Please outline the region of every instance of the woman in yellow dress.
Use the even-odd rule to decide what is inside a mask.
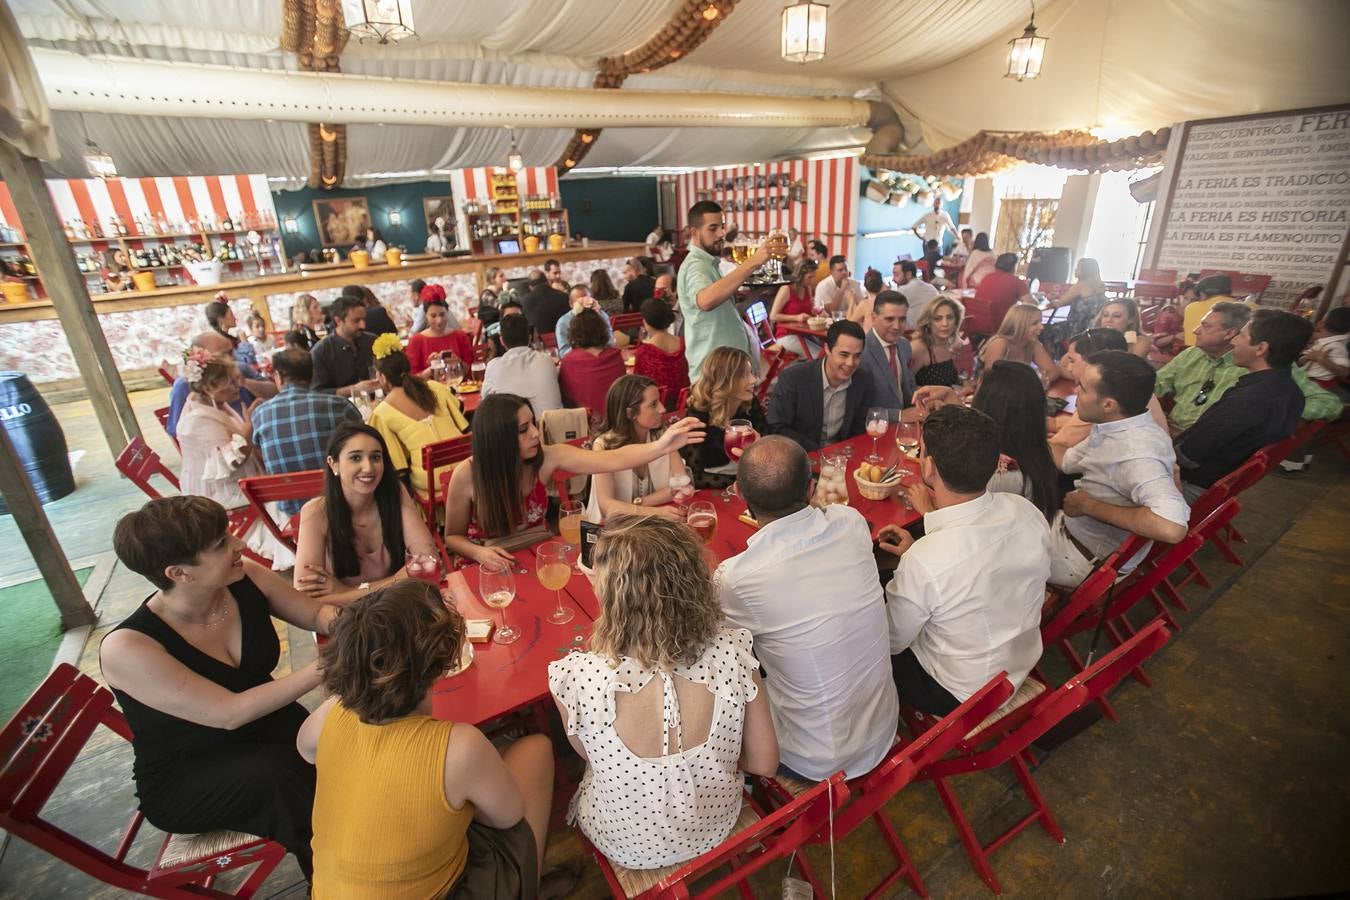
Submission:
[[[401,472],[408,471],[412,488],[422,497],[428,497],[428,473],[422,468],[422,450],[425,445],[466,434],[469,428],[461,403],[449,387],[438,382],[425,380],[415,375],[396,335],[380,335],[373,347],[378,381],[386,397],[371,413],[368,424],[380,432],[388,447],[388,463]]]

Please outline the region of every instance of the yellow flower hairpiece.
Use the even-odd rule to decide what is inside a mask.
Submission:
[[[403,351],[403,346],[397,335],[392,333],[384,333],[377,337],[374,342],[372,348],[373,357],[376,359],[381,359],[393,353]]]

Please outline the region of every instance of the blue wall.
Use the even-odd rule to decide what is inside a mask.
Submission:
[[[562,205],[568,210],[571,230],[599,240],[642,241],[659,221],[658,206],[658,179],[654,177],[610,177],[606,178],[564,178],[559,181]]]
[[[305,188],[299,190],[273,192],[278,222],[282,226],[283,242],[289,257],[321,247],[317,225],[314,218],[312,201],[316,199],[352,197],[366,197],[374,228],[378,228],[389,246],[405,245],[409,252],[424,252],[427,232],[422,202],[422,197],[449,197],[452,191],[448,182],[415,182],[410,183],[355,189],[322,190]],[[299,227],[299,234],[288,234],[283,226],[288,217],[294,217]],[[389,212],[395,210],[401,214],[401,225],[392,227],[389,222]],[[344,254],[349,248],[341,247]]]
[[[877,269],[888,280],[896,257],[907,253],[914,259],[922,259],[922,241],[909,231],[920,217],[932,207],[910,201],[900,206],[874,202],[864,196],[859,196],[858,241],[858,259],[853,262],[852,269],[856,277],[861,277],[868,267]],[[960,197],[953,201],[944,203],[943,207],[959,227]],[[867,238],[868,233],[904,230],[905,235],[877,238]],[[863,184],[872,176],[871,170],[860,166]],[[944,250],[951,245],[952,237],[949,233],[944,243]]]

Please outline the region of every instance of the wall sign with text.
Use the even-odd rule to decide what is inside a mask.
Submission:
[[[1350,226],[1350,105],[1328,108],[1189,122],[1174,131],[1174,144],[1168,152],[1169,185],[1150,244],[1152,265],[1192,273],[1205,269],[1224,269],[1273,277],[1262,304],[1287,307],[1307,286],[1329,282]]]

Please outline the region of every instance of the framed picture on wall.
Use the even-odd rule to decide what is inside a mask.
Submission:
[[[326,247],[349,247],[363,237],[365,230],[372,225],[366,198],[362,197],[321,198],[313,200],[313,209],[321,244]]]
[[[426,197],[422,198],[425,224],[427,228],[438,218],[444,219],[445,227],[450,229],[455,221],[452,196],[443,196],[441,197]]]

